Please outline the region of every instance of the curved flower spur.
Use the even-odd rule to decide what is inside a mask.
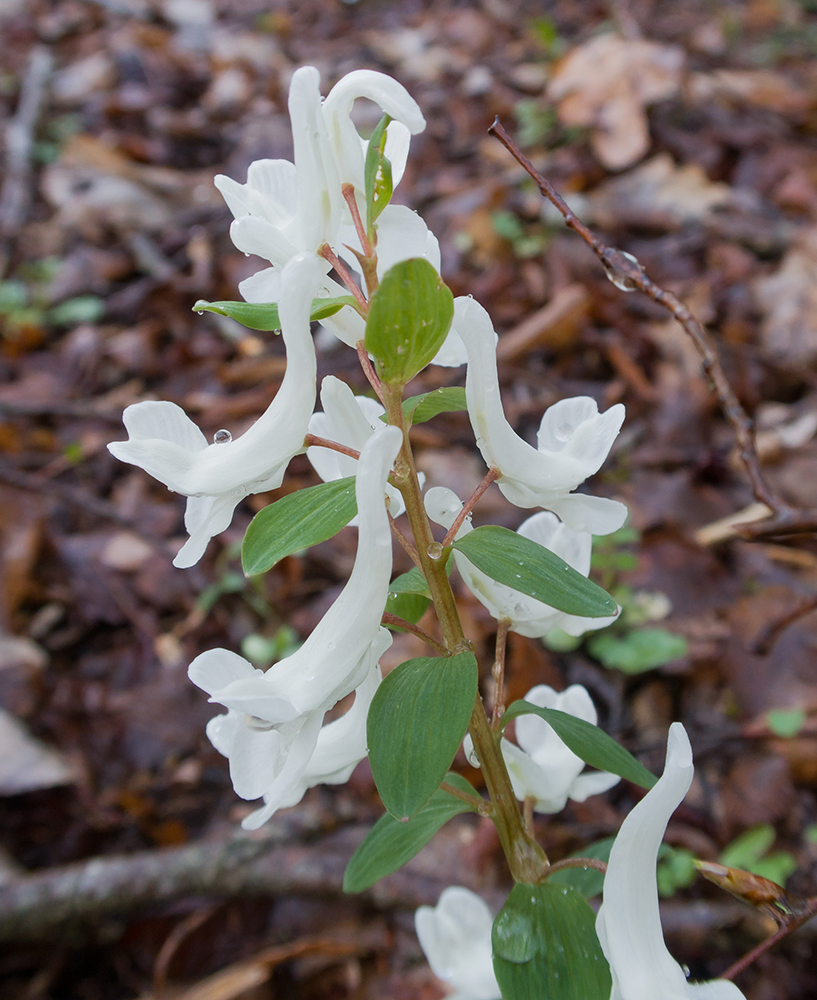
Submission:
[[[231,777],[237,794],[249,800],[263,796],[266,804],[243,821],[244,828],[257,829],[281,806],[291,802],[305,775],[317,745],[324,713],[371,677],[383,652],[392,644],[391,634],[380,624],[387,597],[392,565],[391,533],[384,501],[386,480],[403,438],[399,428],[385,427],[372,436],[362,450],[355,486],[360,522],[356,562],[345,588],[299,650],[264,671],[255,669],[247,660],[225,649],[214,649],[198,656],[189,667],[190,679],[230,712],[207,731],[217,749],[229,757]]]
[[[173,491],[189,496],[184,523],[190,537],[172,563],[182,569],[193,565],[202,557],[210,538],[228,528],[236,506],[245,495],[277,489],[292,457],[304,451],[304,440],[315,403],[316,387],[316,357],[310,329],[309,310],[322,271],[316,257],[304,253],[296,255],[285,269],[280,308],[282,335],[287,351],[287,367],[280,388],[264,414],[245,433],[234,440],[227,434],[210,445],[199,427],[175,403],[164,401],[144,401],[127,407],[122,417],[130,440],[108,444],[109,451],[120,460],[141,467]]]
[[[689,790],[694,773],[691,748],[685,729],[680,723],[673,723],[669,731],[665,769],[661,778],[624,820],[610,853],[603,891],[603,902],[596,921],[596,930],[603,952],[610,965],[613,982],[610,1000],[743,1000],[744,995],[734,983],[721,979],[695,984],[688,982],[682,968],[671,956],[664,943],[660,919],[656,872],[658,851],[670,818]]]
[[[553,511],[572,529],[602,535],[613,532],[623,525],[627,512],[626,507],[618,501],[571,492],[601,467],[619,431],[625,415],[623,404],[617,404],[600,414],[595,401],[588,396],[565,399],[551,406],[543,415],[535,449],[513,431],[505,416],[500,397],[496,358],[495,335],[489,315],[475,300],[468,298],[456,300],[454,326],[464,342],[468,356],[466,391],[468,412],[480,452],[488,465],[498,469],[501,475],[496,481],[501,491],[511,503],[524,508],[540,506]]]

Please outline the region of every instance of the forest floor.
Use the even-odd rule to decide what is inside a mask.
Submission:
[[[667,831],[677,864],[665,864],[663,915],[669,948],[701,979],[717,975],[770,931],[768,919],[687,873],[688,855],[756,867],[802,898],[817,893],[817,615],[816,529],[746,540],[722,521],[758,502],[734,434],[685,331],[647,296],[621,292],[487,128],[496,115],[603,241],[635,255],[655,282],[673,291],[708,327],[728,380],[758,427],[757,455],[774,497],[797,510],[817,507],[817,8],[811,0],[617,0],[360,1],[312,0],[0,0],[0,118],[5,131],[0,216],[0,880],[10,892],[32,874],[75,882],[62,909],[5,919],[0,964],[1,1000],[116,1000],[139,997],[439,999],[444,993],[426,965],[413,930],[412,909],[453,883],[471,886],[499,907],[509,879],[490,821],[459,816],[408,867],[362,898],[341,894],[343,864],[382,810],[366,761],[345,786],[315,788],[250,841],[234,839],[250,807],[233,794],[226,763],[207,742],[203,727],[215,710],[186,677],[193,656],[221,645],[268,664],[309,633],[347,577],[355,551],[355,529],[284,561],[261,581],[242,576],[238,546],[252,515],[273,497],[251,496],[193,570],[171,567],[183,535],[183,499],[108,453],[126,405],[147,398],[174,400],[211,435],[222,426],[238,433],[265,409],[285,369],[281,340],[191,310],[196,299],[238,299],[237,283],[261,267],[230,244],[230,214],[212,183],[217,172],[243,181],[253,159],[292,156],[286,96],[293,69],[308,63],[321,69],[324,93],[345,73],[364,66],[395,75],[419,102],[429,126],[416,138],[396,199],[419,211],[441,243],[444,278],[456,295],[471,294],[489,310],[499,334],[503,399],[511,424],[530,441],[544,408],[565,396],[592,395],[603,408],[623,401],[628,417],[607,463],[588,488],[628,503],[628,528],[597,543],[593,574],[626,608],[621,624],[569,650],[512,635],[507,676],[512,698],[538,683],[587,685],[599,709],[600,724],[658,774],[670,722],[680,719],[692,737],[696,782]],[[465,413],[444,415],[416,429],[418,462],[428,481],[467,496],[485,473]],[[814,921],[739,975],[749,1000],[817,998]],[[640,793],[626,784],[569,808],[536,828],[554,860],[615,832]],[[458,581],[462,615],[489,679],[496,624]],[[320,335],[319,369],[366,389],[353,352]],[[475,517],[516,528],[525,515],[490,488]],[[427,368],[411,391],[464,382],[464,369]],[[282,492],[318,481],[304,457],[292,461]],[[414,638],[399,635],[383,666],[420,654]],[[360,109],[362,129],[375,126],[372,105]],[[461,755],[456,769],[479,782]]]

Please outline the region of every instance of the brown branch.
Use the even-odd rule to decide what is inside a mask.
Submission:
[[[308,846],[283,843],[281,829],[274,836],[242,835],[225,841],[200,843],[185,847],[135,853],[127,856],[96,858],[21,877],[0,888],[0,942],[50,940],[67,936],[79,939],[102,932],[112,922],[189,896],[216,899],[258,896],[277,897],[297,895],[316,896],[322,899],[341,898],[344,868],[369,828],[342,828]],[[451,873],[436,880],[401,871],[360,896],[362,902],[382,908],[401,907],[410,908],[436,902]],[[284,825],[284,836],[297,837],[297,824],[288,832]],[[467,878],[467,873],[457,872],[457,878]]]
[[[817,896],[805,901],[805,907],[797,913],[792,915],[774,934],[768,937],[731,966],[719,978],[732,980],[758,958],[776,944],[799,928],[817,914]]]
[[[802,511],[791,507],[778,497],[768,484],[761,470],[755,443],[753,423],[740,402],[725,374],[712,342],[701,323],[676,296],[653,282],[635,258],[602,242],[573,212],[552,184],[539,173],[511,138],[497,118],[488,131],[498,138],[536,183],[540,191],[559,211],[568,227],[578,234],[598,257],[607,275],[616,286],[625,291],[639,290],[670,313],[690,337],[701,358],[703,372],[708,379],[735,434],[739,456],[757,500],[770,508],[774,516],[756,524],[741,526],[739,533],[745,538],[754,538],[817,532],[817,510]]]
[[[752,652],[758,655],[764,655],[768,654],[783,632],[791,625],[804,616],[817,609],[817,594],[799,604],[788,612],[765,626],[752,645]]]

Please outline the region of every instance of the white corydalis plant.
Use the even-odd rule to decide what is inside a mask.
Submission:
[[[609,499],[578,494],[571,492],[601,467],[624,420],[624,406],[618,403],[601,415],[594,400],[586,396],[563,400],[544,412],[538,435],[537,448],[532,447],[515,433],[506,419],[500,397],[493,326],[487,312],[474,299],[458,299],[455,303],[455,326],[465,345],[468,357],[466,391],[468,411],[479,449],[486,463],[501,472],[496,484],[511,503],[524,508],[539,506],[554,511],[571,529],[603,535],[616,530],[624,523],[627,513],[625,505]]]
[[[287,350],[287,368],[279,390],[263,415],[242,435],[209,443],[198,426],[176,404],[164,401],[144,401],[127,407],[122,417],[130,440],[108,444],[109,452],[122,461],[139,466],[173,491],[189,497],[184,523],[191,536],[173,561],[178,568],[190,567],[200,559],[211,537],[229,527],[235,507],[245,495],[275,489],[280,485],[291,457],[302,452],[316,393],[316,355],[310,329],[309,310],[321,273],[316,257],[299,253],[288,263],[279,308],[283,339]]]
[[[245,799],[265,797],[265,805],[243,821],[245,828],[254,829],[263,824],[284,803],[290,801],[303,779],[316,748],[324,713],[365,681],[393,639],[380,624],[387,597],[392,565],[391,533],[384,502],[385,482],[403,438],[398,428],[385,427],[367,441],[361,454],[355,492],[361,521],[355,565],[344,589],[299,650],[262,672],[236,654],[224,649],[211,650],[194,659],[188,671],[191,680],[237,716],[217,724],[230,729],[214,731],[214,746],[229,757],[231,776],[236,792]]]
[[[695,984],[688,982],[684,971],[667,950],[661,927],[656,874],[657,856],[670,817],[683,800],[691,784],[694,772],[691,748],[685,729],[680,723],[673,723],[669,730],[665,768],[662,777],[624,820],[611,850],[604,882],[603,900],[596,922],[596,931],[611,971],[613,982],[610,1000],[746,1000],[735,983],[720,979]]]

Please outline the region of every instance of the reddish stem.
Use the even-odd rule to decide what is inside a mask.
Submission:
[[[457,532],[478,501],[492,483],[503,476],[499,468],[491,467],[486,475],[470,497],[465,503],[442,541],[443,548],[448,547],[454,540]]]
[[[367,379],[373,388],[382,404],[386,406],[382,385],[376,373],[366,350],[364,340],[359,340],[356,345],[356,350],[360,364]]]
[[[349,272],[345,265],[329,246],[325,244],[318,249],[318,255],[322,257],[329,262],[340,277],[345,285],[355,298],[359,305],[364,316],[368,311],[368,303],[360,288]]]
[[[304,441],[304,447],[320,447],[330,449],[357,460],[360,458],[360,452],[342,444],[307,432]]]

